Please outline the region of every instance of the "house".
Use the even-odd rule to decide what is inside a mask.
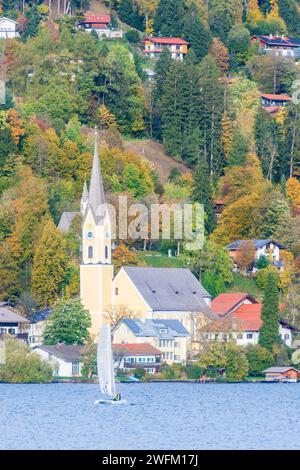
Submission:
[[[251,38],[251,42],[259,44],[259,48],[262,53],[271,54],[288,58],[297,59],[300,57],[300,39],[293,38],[283,35],[279,36],[270,34],[271,35],[256,35]]]
[[[112,28],[111,23],[111,18],[109,14],[97,14],[89,12],[85,12],[84,20],[78,23],[79,29],[84,28],[87,32],[96,31],[99,38],[123,38],[123,31]]]
[[[81,375],[81,370],[83,366],[82,356],[83,346],[73,345],[60,344],[52,345],[41,345],[43,344],[33,347],[33,351],[37,353],[42,359],[48,361],[54,366],[53,375],[57,377],[77,377]]]
[[[248,304],[257,304],[258,302],[251,296],[247,293],[222,293],[217,296],[212,302],[211,307],[212,313],[220,317],[224,317],[237,310],[241,305]]]
[[[280,107],[284,107],[286,106],[292,101],[292,97],[286,94],[260,94],[261,102],[265,110],[270,113],[275,112],[275,110],[277,110],[277,112]]]
[[[204,324],[210,320],[214,320],[215,316],[210,312],[211,296],[191,272],[190,270],[182,268],[165,268],[143,267],[124,266],[119,271],[113,281],[113,305],[117,308],[126,305],[129,311],[139,317],[141,316],[148,319],[172,319],[179,320],[188,331],[193,339],[199,324]]]
[[[261,303],[244,303],[234,311],[226,316],[204,326],[201,330],[201,332],[207,340],[212,341],[216,340],[223,341],[234,340],[238,345],[243,346],[258,344],[259,332],[263,324],[261,317],[262,307],[263,307]],[[290,347],[292,343],[294,333],[297,334],[297,329],[283,320],[279,320],[278,332],[281,339],[284,344]]]
[[[290,382],[294,383],[298,381],[298,377],[300,373],[300,371],[292,367],[271,367],[267,369],[263,371],[264,372],[266,381],[271,382]]]
[[[179,320],[175,320],[157,319],[153,320],[140,318],[142,319],[123,319],[114,331],[113,336],[114,343],[123,345],[128,344],[135,344],[148,343],[153,347],[160,350],[162,354],[161,360],[167,364],[180,363],[185,364],[187,359],[187,348],[189,340],[189,333]]]
[[[8,306],[5,303],[0,306],[0,335],[6,334],[10,334],[19,339],[26,341],[28,340],[28,329],[30,324],[29,320],[25,318],[20,315],[13,309]]]
[[[131,371],[136,368],[142,368],[146,370],[148,374],[154,374],[158,371],[161,364],[162,352],[148,343],[130,343],[124,344],[113,344],[113,350],[115,358],[116,358],[115,367],[127,371]]]
[[[42,310],[36,312],[31,318],[30,323],[30,327],[28,333],[28,338],[29,344],[33,347],[37,345],[42,344],[43,340],[44,332],[46,325],[47,320],[52,311],[52,309],[48,307]]]
[[[266,239],[262,240],[256,239],[252,240],[255,250],[255,254],[252,267],[250,267],[249,271],[254,273],[256,270],[254,264],[261,256],[265,256],[273,266],[277,267],[279,271],[284,271],[284,264],[281,259],[281,255],[283,250],[287,250],[285,246],[271,239]],[[234,262],[238,251],[242,244],[245,240],[237,240],[227,246],[230,256]],[[239,270],[236,264],[235,265],[235,270]]]
[[[18,31],[18,22],[12,19],[3,16],[1,17],[0,18],[0,38],[3,39],[7,39],[7,38],[11,39],[18,38],[20,35]]]
[[[162,51],[167,48],[170,52],[173,59],[183,60],[188,51],[189,43],[181,38],[154,37],[150,36],[144,40],[144,52],[148,57],[153,58],[158,58]]]
[[[215,214],[218,220],[221,216],[224,208],[225,203],[223,199],[217,199],[219,200],[215,200]]]

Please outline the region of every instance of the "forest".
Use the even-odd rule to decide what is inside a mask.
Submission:
[[[297,90],[298,62],[284,56],[260,53],[258,43],[250,39],[255,35],[282,35],[300,39],[300,3],[294,0],[115,0],[100,3],[110,10],[112,22],[125,30],[124,39],[102,39],[76,28],[90,4],[86,1],[72,1],[73,16],[51,17],[46,1],[23,2],[2,0],[2,14],[19,20],[21,38],[1,40],[2,66],[6,88],[6,103],[0,108],[0,298],[17,306],[28,316],[36,309],[53,305],[60,297],[75,298],[79,291],[79,276],[81,219],[76,217],[68,233],[62,233],[56,228],[63,211],[78,211],[84,180],[89,178],[92,158],[94,126],[100,130],[102,144],[100,158],[106,192],[110,201],[124,193],[130,200],[148,205],[154,202],[180,203],[193,202],[204,204],[206,240],[203,250],[193,253],[187,251],[183,242],[179,251],[177,241],[151,240],[118,244],[114,254],[115,265],[146,263],[139,250],[149,249],[162,254],[178,250],[181,254],[174,262],[191,269],[213,296],[232,289],[243,279],[232,272],[232,263],[225,246],[238,239],[274,239],[288,248],[285,255],[285,269],[279,278],[280,300],[286,304],[286,316],[300,326],[300,104],[294,100],[274,113],[266,112],[261,103],[261,93],[291,95]],[[167,182],[162,182],[155,166],[137,153],[124,149],[127,141],[152,140],[163,144],[166,154],[174,159]],[[150,35],[184,38],[191,45],[183,61],[172,59],[168,48],[156,60],[145,57],[143,39]],[[256,277],[248,282],[262,298],[266,276],[275,268],[262,259]],[[222,216],[216,220],[215,200],[222,200],[224,204]],[[245,256],[240,261],[242,270],[246,270],[253,261]],[[176,162],[184,162],[186,171],[178,171]],[[152,79],[146,72],[153,71]]]

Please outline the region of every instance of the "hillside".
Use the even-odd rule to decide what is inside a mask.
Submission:
[[[185,173],[191,170],[183,163],[177,161],[170,156],[166,155],[165,150],[163,145],[148,139],[146,140],[124,140],[123,143],[125,150],[133,151],[153,164],[157,170],[159,174],[160,179],[163,184],[167,182],[170,173],[173,168],[177,168],[181,173]]]

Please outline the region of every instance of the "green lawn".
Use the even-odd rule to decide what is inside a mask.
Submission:
[[[247,292],[252,296],[258,300],[262,300],[263,295],[263,291],[258,287],[254,279],[245,277],[240,274],[236,273],[234,273],[234,281],[232,285],[226,288],[226,292]]]
[[[183,267],[183,265],[182,260],[176,257],[169,258],[168,256],[157,252],[143,252],[142,254],[138,254],[139,261],[148,266],[155,267],[164,267],[179,268]]]

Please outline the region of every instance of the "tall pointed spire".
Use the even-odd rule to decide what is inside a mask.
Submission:
[[[81,200],[81,211],[82,215],[84,215],[88,205],[89,201],[89,195],[86,181],[85,179],[84,183],[82,195]]]
[[[99,159],[98,140],[98,135],[95,131],[95,142],[93,162],[89,192],[89,204],[93,211],[95,216],[104,216],[105,201],[105,197],[102,177]]]

